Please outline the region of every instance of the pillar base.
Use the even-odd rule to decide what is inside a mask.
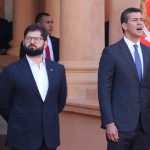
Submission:
[[[71,61],[67,62],[60,61],[60,63],[64,64],[66,69],[67,78],[68,90],[68,97],[67,101],[70,106],[73,105],[84,107],[91,109],[99,109],[97,86],[98,63],[96,62],[69,62]]]

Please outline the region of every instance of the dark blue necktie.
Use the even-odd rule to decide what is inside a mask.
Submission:
[[[142,80],[142,66],[140,57],[138,51],[138,45],[136,44],[134,46],[133,44],[135,51],[134,50],[135,63],[137,70],[140,81]]]

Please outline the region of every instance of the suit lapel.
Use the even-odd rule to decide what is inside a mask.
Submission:
[[[131,71],[132,69],[134,76],[135,74],[135,77],[139,83],[140,81],[138,75],[138,73],[133,59],[128,47],[124,40],[122,39],[120,42],[120,46],[119,44],[121,52],[123,56],[126,60],[131,68]]]
[[[21,61],[22,65],[20,69],[24,78],[24,81],[28,83],[26,84],[28,84],[30,89],[41,99],[42,99],[37,86],[33,75],[28,62],[25,56]]]
[[[54,46],[54,42],[55,42],[54,38],[51,36],[49,36],[50,40],[51,40],[52,46]]]
[[[53,90],[54,86],[53,84],[55,79],[54,80],[55,76],[55,68],[52,61],[47,61],[46,59],[46,68],[48,77],[49,85],[46,97],[45,98],[45,102],[47,98],[48,100],[49,95],[51,95],[51,93],[54,89]]]
[[[146,50],[145,47],[141,44],[142,53],[143,57],[143,80],[144,80],[146,72],[148,68],[148,55]]]

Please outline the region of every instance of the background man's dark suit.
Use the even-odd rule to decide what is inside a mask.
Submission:
[[[54,58],[54,59],[57,63],[59,60],[59,38],[53,37],[54,36],[49,36],[52,43]],[[23,44],[21,41],[20,48],[20,59],[26,55],[26,54],[23,48]]]
[[[44,102],[41,97],[37,87],[29,65],[25,56],[24,58],[9,66],[5,68],[0,77],[0,112],[5,119],[6,119],[8,123],[7,142],[8,147],[20,149],[20,148],[24,147],[24,150],[30,150],[29,147],[33,149],[37,149],[40,145],[39,145],[42,141],[44,136],[46,145],[50,148],[55,148],[60,144],[59,133],[59,114],[65,106],[66,100],[66,82],[65,71],[63,66],[54,62],[46,61],[46,67],[48,76],[49,84],[47,95]]]

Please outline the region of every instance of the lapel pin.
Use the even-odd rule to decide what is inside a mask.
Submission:
[[[53,71],[52,67],[50,70],[51,71]]]

